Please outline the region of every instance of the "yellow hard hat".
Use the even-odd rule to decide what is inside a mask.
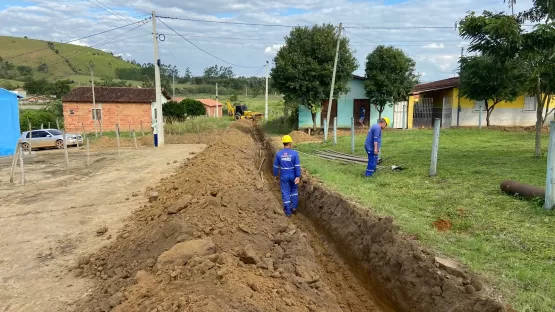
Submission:
[[[283,135],[282,142],[282,143],[286,144],[287,143],[292,143],[293,141],[291,136],[287,135],[285,135],[284,137]]]
[[[381,118],[385,121],[386,125],[386,126],[390,125],[390,119],[387,117],[386,117]]]

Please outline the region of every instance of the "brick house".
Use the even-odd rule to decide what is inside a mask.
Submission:
[[[156,118],[157,113],[155,107],[155,89],[149,88],[107,87],[95,87],[95,97],[97,118],[100,122],[103,131],[115,131],[118,122],[121,131],[127,131],[131,129],[149,131],[153,120]],[[69,132],[91,132],[95,131],[93,108],[92,91],[92,87],[76,87],[68,94],[62,98],[65,129]],[[163,90],[162,103],[165,103],[172,98]]]
[[[212,99],[197,99],[197,101],[200,101],[204,106],[206,110],[206,115],[209,117],[216,117],[216,109],[217,111],[217,115],[218,117],[222,117],[222,103]]]

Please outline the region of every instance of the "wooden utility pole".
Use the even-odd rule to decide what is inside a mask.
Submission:
[[[218,89],[218,85],[216,82],[216,106],[215,117],[218,118],[219,116],[219,112],[218,114],[219,108],[219,102]]]
[[[327,110],[326,126],[329,130],[329,121],[331,117],[331,112],[333,104],[333,96],[335,84],[336,72],[339,54],[339,50],[341,37],[342,33],[342,23],[339,24],[338,39],[336,48],[336,52],[333,71],[331,86],[329,100]],[[327,133],[326,131],[324,141],[327,141]]]
[[[460,100],[461,102],[460,88],[460,84],[459,82],[458,92],[458,96],[457,115],[457,127],[461,126],[460,125],[460,119],[461,105]],[[460,80],[461,65],[460,65],[463,57],[464,51],[464,47],[462,47],[461,50],[461,55],[459,65],[459,71],[458,75]]]

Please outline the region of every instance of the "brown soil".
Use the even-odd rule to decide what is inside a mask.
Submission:
[[[280,202],[271,189],[272,184],[262,182],[262,177],[256,171],[264,155],[260,158],[260,146],[251,136],[251,123],[237,122],[234,127],[216,134],[202,136],[209,146],[203,153],[179,169],[175,175],[162,181],[152,195],[153,202],[138,210],[130,222],[112,244],[91,255],[82,257],[72,268],[74,274],[95,280],[97,286],[74,306],[75,311],[387,311],[380,308],[337,255],[323,245],[319,238],[290,222],[283,214]],[[180,242],[197,246],[185,248]]]
[[[443,232],[451,230],[452,224],[449,220],[439,219],[432,223],[433,225],[438,231]]]
[[[326,189],[305,172],[301,187],[301,214],[288,219],[283,215],[277,185],[268,174],[279,141],[266,142],[258,128],[253,128],[252,123],[239,121],[225,131],[171,139],[208,143],[208,148],[190,162],[180,167],[175,175],[162,181],[150,194],[151,202],[139,209],[113,242],[92,255],[82,257],[71,269],[77,275],[94,280],[95,286],[73,307],[74,311],[354,311],[405,311],[496,312],[507,311],[502,305],[487,297],[479,278],[451,262],[435,258],[432,252],[399,233],[392,219],[374,216],[371,212]],[[267,166],[266,175],[256,172],[264,158]]]

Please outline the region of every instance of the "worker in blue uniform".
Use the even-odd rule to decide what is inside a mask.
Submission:
[[[388,126],[390,122],[389,118],[386,117],[379,119],[378,123],[373,125],[369,130],[367,136],[364,147],[368,155],[368,161],[367,168],[365,174],[366,177],[371,177],[375,173],[378,162],[378,158],[381,146],[382,138],[382,130]]]
[[[282,141],[284,148],[278,152],[277,152],[274,160],[273,175],[277,177],[279,172],[280,187],[281,189],[283,205],[285,214],[289,217],[292,213],[296,213],[299,201],[298,196],[298,185],[300,181],[301,173],[300,161],[298,152],[292,149],[292,137],[286,134],[282,139]]]

